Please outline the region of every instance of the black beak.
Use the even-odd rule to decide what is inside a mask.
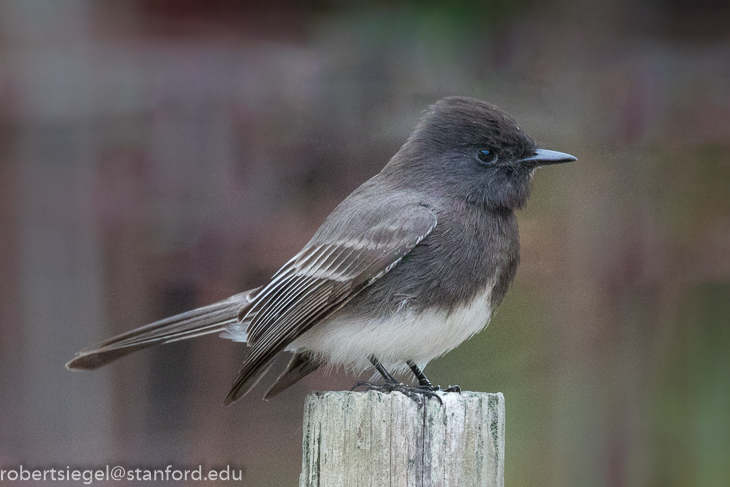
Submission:
[[[543,149],[537,149],[532,156],[517,161],[517,163],[533,167],[577,161],[577,158],[571,155],[561,152]]]

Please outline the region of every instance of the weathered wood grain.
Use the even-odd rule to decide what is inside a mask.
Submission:
[[[493,394],[471,392],[440,394],[443,405],[433,398],[423,407],[400,393],[386,394],[371,392],[314,392],[309,394],[305,403],[303,435],[303,465],[299,487],[362,486],[466,487],[471,486],[504,487],[505,418],[504,396],[500,393]]]

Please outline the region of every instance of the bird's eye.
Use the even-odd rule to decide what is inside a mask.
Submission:
[[[484,149],[477,152],[476,156],[479,161],[484,164],[494,164],[497,160],[497,155],[493,150]]]

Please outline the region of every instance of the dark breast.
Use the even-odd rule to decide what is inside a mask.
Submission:
[[[471,300],[478,293],[493,284],[491,299],[493,309],[500,303],[515,275],[519,260],[519,239],[516,218],[511,210],[487,210],[478,206],[454,203],[451,207],[434,208],[438,215],[438,223],[435,229],[388,273],[358,295],[348,304],[349,311],[370,315],[390,315],[406,307],[418,311],[433,307],[452,309]]]

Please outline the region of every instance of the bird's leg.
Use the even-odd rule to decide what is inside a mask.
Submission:
[[[408,359],[407,364],[414,374],[419,383],[419,387],[427,388],[433,391],[439,391],[441,390],[440,386],[433,386],[432,384],[419,367],[412,361]],[[443,390],[445,392],[455,392],[460,393],[461,391],[460,387],[458,385],[454,386],[451,386]]]
[[[378,372],[385,379],[385,384],[373,384],[369,382],[359,382],[354,385],[351,390],[355,389],[362,386],[367,387],[367,390],[375,390],[379,392],[386,393],[397,391],[409,397],[421,405],[423,397],[428,398],[435,398],[442,404],[442,400],[435,391],[438,390],[433,387],[425,376],[411,360],[407,362],[411,368],[415,367],[414,374],[416,369],[421,376],[425,381],[425,385],[421,380],[419,376],[419,385],[414,387],[400,383],[394,378],[374,355],[367,357]]]
[[[434,388],[432,384],[428,379],[420,368],[419,368],[413,361],[409,360],[406,362],[414,374],[417,380],[418,380],[419,386],[424,387],[430,388],[433,390],[438,390],[439,387]]]
[[[370,355],[368,358],[375,368],[381,375],[387,383],[393,383],[397,384],[398,382],[387,370],[382,364],[374,355]]]
[[[393,390],[392,388],[398,385],[399,383],[387,370],[382,364],[374,355],[370,355],[368,358],[378,372],[385,380],[385,385],[378,385],[365,381],[358,382],[350,389],[353,390],[359,387],[364,386],[371,390],[375,389],[384,392],[380,389],[387,388],[391,388],[389,392]]]

